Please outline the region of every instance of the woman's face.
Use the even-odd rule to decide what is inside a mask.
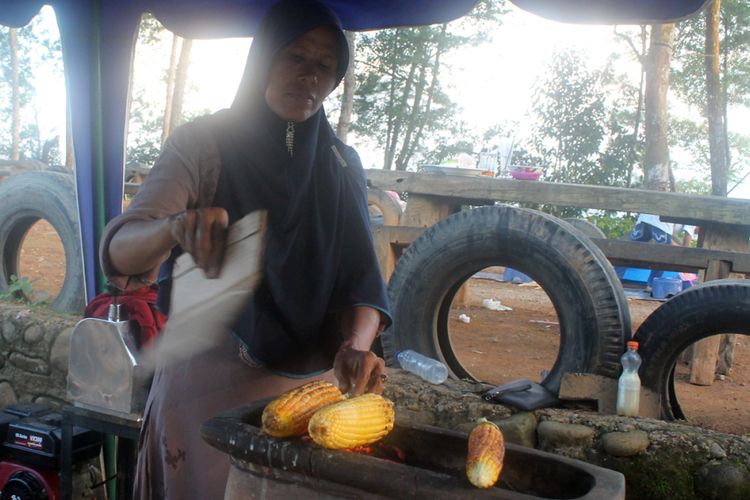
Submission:
[[[331,27],[319,27],[306,33],[288,45],[278,54],[271,67],[265,93],[265,98],[268,105],[275,114],[286,121],[300,122],[304,121],[317,112],[324,100],[334,88],[336,80],[338,61],[338,41]]]

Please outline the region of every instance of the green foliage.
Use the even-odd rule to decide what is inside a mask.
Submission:
[[[536,119],[534,139],[530,145],[531,156],[540,158],[544,167],[545,179],[550,181],[619,186],[627,185],[629,167],[638,161],[641,149],[641,137],[633,137],[633,125],[638,91],[631,86],[621,83],[622,79],[616,77],[611,67],[590,71],[582,54],[574,51],[563,51],[554,55],[547,76],[536,88],[533,109]],[[607,99],[607,95],[619,97]]]
[[[430,137],[430,157],[433,161],[466,148],[461,142],[465,137],[456,141],[461,124],[456,123],[457,106],[450,98],[441,82],[440,73],[447,71],[444,60],[447,54],[459,47],[480,43],[487,38],[488,27],[498,25],[503,3],[495,1],[484,0],[479,2],[471,14],[458,21],[448,24],[382,30],[361,35],[358,40],[358,65],[361,70],[357,76],[358,89],[354,99],[354,111],[357,116],[352,129],[359,135],[373,140],[384,152],[383,168],[405,170],[420,155],[424,158],[429,150],[425,138]]]
[[[688,119],[672,119],[670,129],[670,144],[679,148],[688,154],[687,161],[676,161],[674,165],[675,170],[688,166],[692,167],[694,171],[694,181],[677,181],[678,191],[705,194],[711,194],[711,181],[709,147],[707,139],[708,135],[708,126],[706,122],[698,122]],[[728,133],[728,142],[731,161],[727,175],[730,190],[739,183],[750,170],[750,136],[736,133]]]
[[[38,68],[45,67],[62,76],[62,58],[59,36],[51,33],[43,27],[39,15],[26,26],[16,29],[20,116],[21,122],[19,152],[21,160],[30,159],[43,160],[50,163],[61,163],[60,151],[48,146],[59,139],[55,137],[41,137],[37,116],[42,110],[38,109],[35,100],[38,75]],[[10,157],[12,147],[11,128],[12,120],[12,86],[10,28],[0,26],[0,156]]]
[[[744,0],[721,0],[721,23],[719,35],[720,57],[720,75],[725,112],[723,117],[727,119],[726,108],[731,105],[750,107],[750,4]],[[679,23],[675,43],[675,52],[671,78],[671,84],[676,93],[698,109],[705,118],[706,111],[705,48],[706,19],[700,14]],[[689,124],[684,120],[674,126],[673,141],[691,152],[693,164],[702,166],[700,174],[710,180],[710,161],[707,142],[708,130],[706,121]],[[750,164],[747,147],[750,137],[743,134],[727,133],[729,165],[727,175],[731,189],[732,181],[736,182],[750,171]]]
[[[602,69],[593,70],[588,68],[583,53],[567,50],[554,55],[546,76],[535,88],[533,111],[536,120],[533,139],[528,143],[518,146],[514,152],[513,164],[542,165],[545,181],[614,186],[628,186],[632,169],[641,159],[643,148],[643,134],[634,135],[640,90],[626,83],[626,79],[616,74],[610,65]],[[582,209],[544,206],[544,210],[560,217],[580,217]]]
[[[719,41],[721,52],[721,78],[728,104],[739,104],[750,107],[750,40],[750,4],[745,0],[721,0],[721,25]],[[675,41],[674,65],[671,77],[672,87],[690,103],[703,109],[705,102],[705,71],[704,62],[706,21],[702,14],[687,19],[679,23]]]
[[[31,282],[27,278],[23,277],[19,279],[16,275],[10,275],[10,281],[6,290],[0,292],[0,300],[12,300],[24,303],[30,304],[34,302],[33,297],[33,290]]]
[[[636,217],[632,215],[623,215],[617,212],[606,211],[600,214],[589,215],[586,219],[595,225],[604,232],[608,239],[620,239],[629,234],[635,224]]]

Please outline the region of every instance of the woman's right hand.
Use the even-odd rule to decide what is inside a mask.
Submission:
[[[197,266],[202,268],[207,278],[215,278],[219,276],[226,245],[228,221],[228,215],[225,209],[217,207],[209,207],[189,210],[170,216],[170,230],[173,238],[177,241],[184,251],[192,256]]]

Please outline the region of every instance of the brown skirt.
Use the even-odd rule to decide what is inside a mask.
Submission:
[[[239,359],[237,342],[228,335],[222,344],[189,360],[157,368],[147,402],[140,439],[134,494],[134,499],[199,499],[210,500],[223,498],[230,464],[229,456],[213,448],[201,439],[200,430],[202,423],[208,419],[230,409],[248,404],[256,400],[274,396],[303,383],[310,379],[290,378],[274,374],[263,368],[252,368]],[[334,381],[332,370],[315,377]]]

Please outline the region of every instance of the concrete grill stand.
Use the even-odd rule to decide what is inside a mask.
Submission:
[[[327,450],[301,438],[289,439],[274,439],[264,434],[259,427],[260,417],[266,402],[259,402],[249,406],[235,409],[208,420],[202,427],[202,436],[209,444],[231,456],[232,466],[227,484],[226,499],[257,498],[262,494],[270,498],[296,498],[303,495],[321,499],[344,498],[427,498],[431,499],[482,498],[527,499],[531,498],[606,499],[625,499],[625,482],[623,474],[572,459],[507,443],[504,469],[497,487],[484,490],[473,488],[465,477],[467,434],[429,426],[413,424],[397,417],[396,429],[381,442],[384,448],[396,450],[403,460],[389,460],[358,452]]]

